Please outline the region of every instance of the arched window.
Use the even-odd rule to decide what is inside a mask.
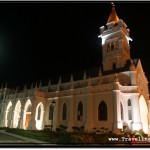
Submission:
[[[128,106],[131,106],[131,100],[129,98],[128,102]]]
[[[132,120],[132,113],[131,104],[131,100],[129,98],[128,103],[128,120]]]
[[[111,51],[115,50],[114,49],[114,43],[111,43]]]
[[[41,114],[41,105],[40,107],[39,105],[38,110],[37,120],[40,120]]]
[[[52,120],[53,118],[53,108],[52,103],[49,107],[49,120]]]
[[[103,100],[99,105],[98,110],[98,120],[101,121],[107,120],[107,106]]]
[[[113,63],[113,70],[116,70],[116,63]]]
[[[110,50],[110,44],[108,42],[107,47],[107,52],[111,51]]]
[[[27,108],[26,112],[31,112],[31,103]]]
[[[120,103],[121,116],[121,120],[125,119],[124,118],[123,109],[122,103]]]
[[[67,116],[67,107],[65,103],[64,102],[63,107],[62,120],[66,120]]]
[[[77,116],[77,120],[78,120],[82,121],[83,119],[83,106],[82,102],[79,102],[78,107]]]

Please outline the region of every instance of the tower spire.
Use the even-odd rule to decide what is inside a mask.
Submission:
[[[119,18],[115,10],[115,6],[113,2],[111,2],[112,6],[111,12],[108,19],[107,23],[113,22],[114,20],[115,24],[119,19]]]

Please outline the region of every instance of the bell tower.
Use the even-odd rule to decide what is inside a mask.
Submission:
[[[102,62],[103,66],[103,71],[113,70],[117,69],[122,68],[126,65],[127,60],[130,60],[130,48],[129,41],[132,40],[129,36],[129,29],[127,29],[127,26],[121,18],[120,20],[115,10],[115,7],[113,2],[111,12],[105,27],[104,26],[100,27],[100,34],[102,34],[98,36],[102,38],[102,52],[103,58]]]

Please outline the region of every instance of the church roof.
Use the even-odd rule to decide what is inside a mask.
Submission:
[[[112,9],[109,17],[107,23],[113,22],[114,20],[115,24],[119,19],[115,10],[115,6],[113,2],[112,5]]]

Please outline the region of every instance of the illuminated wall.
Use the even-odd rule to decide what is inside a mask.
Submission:
[[[73,132],[76,130],[84,130],[88,132],[98,132],[100,133],[111,132],[119,134],[119,130],[126,126],[129,131],[143,130],[147,134],[149,134],[150,119],[149,115],[150,109],[149,91],[148,86],[148,81],[144,73],[140,59],[132,59],[130,56],[130,46],[129,41],[132,41],[129,35],[129,30],[123,20],[116,17],[114,6],[113,7],[109,18],[117,18],[116,20],[109,19],[105,26],[100,27],[100,38],[102,38],[103,67],[99,68],[99,73],[95,76],[87,75],[85,71],[81,80],[74,80],[73,74],[68,81],[64,83],[59,79],[57,84],[52,84],[49,82],[47,86],[41,86],[41,83],[37,86],[27,89],[25,87],[23,91],[12,91],[6,88],[0,90],[1,95],[7,94],[1,99],[1,110],[4,110],[1,114],[1,126],[26,129],[41,130],[45,128],[49,128],[54,131],[58,130],[58,128],[64,127],[67,132]]]

